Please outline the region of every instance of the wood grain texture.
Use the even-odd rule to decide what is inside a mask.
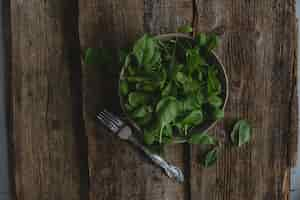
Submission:
[[[253,134],[251,143],[239,149],[225,145],[222,149],[219,162],[213,168],[205,169],[198,166],[196,158],[198,147],[192,147],[191,154],[191,199],[220,199],[237,200],[270,199],[274,200],[284,199],[288,196],[286,192],[289,187],[289,176],[285,176],[290,169],[290,143],[296,139],[297,128],[295,123],[291,123],[291,117],[298,114],[290,114],[297,108],[293,102],[296,77],[295,67],[296,37],[295,2],[291,0],[287,1],[260,0],[246,1],[235,0],[231,1],[214,0],[210,1],[196,0],[197,16],[194,23],[198,31],[215,32],[221,34],[221,45],[217,52],[224,64],[230,80],[230,96],[224,122],[219,124],[213,131],[217,136],[227,133],[235,120],[241,118],[248,119],[253,127]]]
[[[76,63],[80,65],[79,55],[73,55],[76,31],[74,33],[73,3],[69,1],[53,0],[55,1],[11,0],[11,31],[12,35],[11,62],[11,110],[12,114],[10,135],[13,142],[12,150],[14,167],[15,197],[19,200],[55,200],[70,199],[74,200],[87,199],[81,186],[86,184],[81,177],[80,141],[76,130],[81,130],[77,117],[78,111],[72,107],[76,105],[78,97],[73,97],[71,82],[73,73],[76,69]],[[68,7],[68,13],[64,12]]]
[[[298,53],[299,49],[298,45],[297,47],[294,51],[293,67],[290,79],[292,86],[290,97],[290,109],[289,107],[290,113],[290,124],[289,139],[290,139],[288,144],[289,146],[289,158],[290,166],[294,167],[296,166],[298,155],[297,157],[298,149],[298,140],[299,134],[298,136],[299,124],[299,112],[298,97],[299,99],[298,92],[297,82],[298,76]],[[296,29],[292,30],[296,34],[293,38],[293,42],[294,44],[298,44],[298,40],[299,28],[298,24],[297,19],[294,19],[296,24]]]
[[[119,105],[117,93],[117,83],[118,77],[105,73],[103,69],[109,66],[93,66],[83,65],[82,71],[83,77],[84,118],[89,147],[90,198],[92,200],[100,199],[119,200],[150,199],[148,200],[163,199],[185,199],[184,185],[179,185],[166,178],[160,169],[147,162],[143,156],[128,144],[112,137],[109,137],[107,132],[96,126],[94,118],[97,111],[104,107],[108,108],[118,113],[119,111]],[[168,1],[151,1],[129,0],[116,1],[104,0],[100,1],[94,0],[80,0],[80,36],[82,51],[88,47],[120,48],[128,46],[145,32],[153,34],[171,32],[175,31],[180,24],[191,23],[192,17],[192,1],[187,0],[181,1],[176,0]],[[184,164],[182,157],[183,153],[183,147],[167,147],[166,156],[168,160],[183,168]],[[117,71],[119,69],[114,69],[111,71]],[[108,67],[113,69],[113,65]]]
[[[11,119],[10,124],[11,150],[13,165],[15,200],[58,200],[62,199],[119,200],[218,200],[280,200],[289,198],[290,178],[289,171],[295,159],[296,151],[298,112],[296,82],[297,32],[295,10],[295,0],[156,0],[45,0],[41,1],[27,0],[10,0],[11,17],[10,80]],[[114,63],[109,66],[95,66],[82,64],[80,58],[87,47],[95,47],[116,49],[128,46],[145,32],[155,34],[174,32],[181,24],[192,24],[195,32],[215,32],[221,35],[221,44],[217,52],[224,64],[229,76],[230,84],[230,96],[224,119],[211,132],[220,137],[227,143],[221,148],[220,159],[216,165],[208,169],[201,168],[198,163],[198,146],[167,146],[165,155],[167,160],[184,169],[187,181],[181,185],[169,180],[160,169],[153,165],[139,152],[128,144],[113,137],[105,130],[98,126],[94,115],[104,107],[120,115],[117,87],[119,67]],[[253,136],[251,142],[240,149],[229,146],[228,134],[234,122],[240,118],[248,119],[253,127]]]

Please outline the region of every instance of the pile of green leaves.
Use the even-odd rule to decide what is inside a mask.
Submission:
[[[220,69],[211,63],[212,50],[216,48],[218,44],[218,37],[214,34],[207,35],[200,32],[195,38],[195,40],[179,38],[173,38],[169,40],[159,40],[146,34],[138,40],[137,40],[133,47],[131,52],[127,55],[124,65],[124,71],[121,77],[120,84],[120,92],[125,111],[142,129],[144,133],[144,142],[149,145],[156,144],[166,144],[171,142],[177,138],[182,138],[188,141],[191,136],[189,130],[208,121],[214,121],[225,117],[222,108],[224,101],[221,96],[222,88],[221,82],[219,78]]]
[[[177,38],[171,39],[166,41],[162,41],[148,35],[145,35],[134,44],[133,48],[128,51],[123,49],[116,50],[101,48],[100,49],[88,48],[85,55],[85,64],[97,65],[105,68],[112,65],[120,67],[123,66],[123,72],[120,79],[120,91],[123,107],[128,115],[140,126],[144,133],[144,142],[149,145],[161,145],[169,143],[175,140],[180,140],[193,144],[202,145],[204,149],[199,160],[204,167],[210,167],[217,161],[220,148],[222,144],[214,137],[207,133],[190,133],[190,129],[206,122],[218,120],[224,117],[224,113],[222,108],[224,101],[221,95],[222,86],[219,77],[219,69],[210,62],[210,56],[212,56],[212,50],[216,48],[218,44],[218,38],[215,34],[207,35],[199,32],[194,40]],[[240,147],[250,141],[251,133],[251,128],[249,123],[245,120],[239,120],[234,125],[230,134],[231,143],[236,146]],[[192,32],[191,26],[183,26],[178,29],[179,32]],[[107,69],[107,73],[112,73]]]

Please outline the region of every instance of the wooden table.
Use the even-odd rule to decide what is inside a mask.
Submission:
[[[12,36],[6,41],[10,51],[8,67],[10,108],[10,146],[13,196],[19,200],[88,200],[199,200],[274,200],[289,199],[289,173],[295,156],[297,136],[296,69],[296,33],[295,0],[114,0],[11,0],[6,10],[11,20],[6,22]],[[221,37],[221,44],[217,51],[228,72],[230,83],[230,96],[225,119],[213,130],[214,134],[223,134],[228,131],[237,118],[247,118],[253,126],[253,134],[251,143],[239,149],[226,145],[222,148],[221,157],[216,165],[205,170],[197,162],[197,146],[181,145],[167,146],[166,155],[168,160],[184,169],[187,181],[183,184],[177,184],[166,178],[158,168],[147,162],[143,156],[126,143],[110,137],[95,123],[95,113],[104,107],[118,111],[118,100],[116,92],[118,69],[113,66],[108,66],[116,73],[108,74],[103,71],[104,66],[89,66],[82,63],[82,54],[87,47],[117,48],[127,46],[144,33],[156,34],[174,32],[179,25],[191,24],[196,32],[217,32]]]

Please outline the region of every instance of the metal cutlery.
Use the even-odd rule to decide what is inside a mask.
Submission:
[[[134,130],[125,122],[118,117],[111,113],[105,110],[97,114],[97,119],[114,134],[118,136],[121,140],[126,140],[131,143],[135,146],[139,148],[151,161],[163,169],[163,170],[167,176],[174,179],[178,182],[182,183],[184,180],[184,176],[180,168],[177,167],[170,164],[166,161],[160,156],[151,152],[150,150],[141,143],[139,141],[135,136],[134,138],[133,132]],[[140,130],[135,130],[138,131]]]

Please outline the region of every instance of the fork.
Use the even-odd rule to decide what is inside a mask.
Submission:
[[[138,148],[155,164],[162,168],[166,175],[170,178],[172,178],[181,183],[184,182],[184,176],[180,168],[170,164],[166,161],[160,156],[149,151],[147,147],[146,147],[141,143],[140,143],[138,139],[133,136],[133,129],[125,122],[118,117],[111,113],[106,110],[104,110],[97,114],[97,118],[101,123],[103,125],[110,130],[113,134],[117,135],[120,139],[129,141],[131,143]],[[139,131],[140,132],[141,131],[137,129],[137,131]]]

